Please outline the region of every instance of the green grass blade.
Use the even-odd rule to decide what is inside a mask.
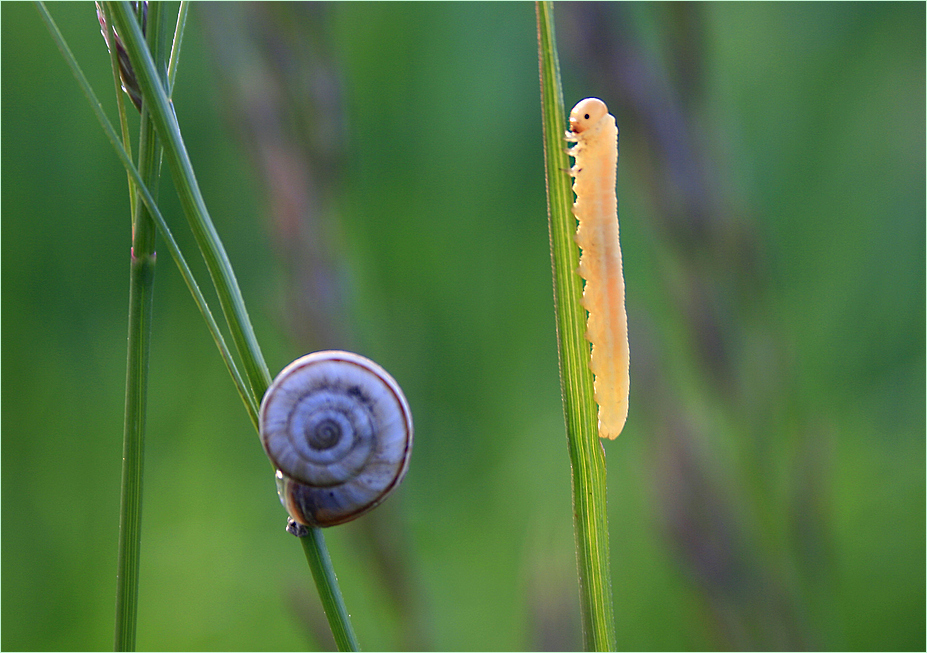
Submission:
[[[145,422],[154,274],[155,264],[153,257],[131,258],[129,327],[123,457],[117,573],[116,612],[114,651],[135,651],[139,572],[141,512]]]
[[[144,98],[163,143],[165,154],[182,206],[212,279],[234,343],[241,359],[255,401],[259,402],[270,383],[270,376],[247,313],[242,295],[227,255],[210,217],[201,193],[171,105],[147,48],[139,25],[132,12],[128,2],[113,2],[110,6],[117,27],[131,62]]]
[[[159,231],[178,267],[203,317],[245,405],[255,429],[258,429],[257,406],[251,392],[238,369],[204,297],[169,228],[152,196],[143,183],[139,173],[108,120],[99,101],[43,3],[39,2],[37,6],[43,19],[89,102],[103,129],[128,173],[140,190],[142,199],[151,212]]]
[[[128,343],[122,478],[118,548],[116,610],[114,633],[114,650],[119,651],[134,651],[136,646],[144,459],[144,453],[154,281],[156,265],[154,251],[156,230],[149,212],[136,197],[131,203],[133,213],[132,245],[130,268],[130,305],[128,325]],[[157,192],[160,169],[159,149],[154,129],[144,111],[140,124],[139,171],[143,184],[153,192]],[[148,33],[155,59],[164,58],[158,46],[162,12],[160,4],[148,12]],[[135,183],[130,179],[130,190],[137,191]],[[117,88],[117,98],[123,93]],[[107,21],[107,32],[112,29]]]
[[[320,600],[331,627],[332,633],[339,651],[356,651],[360,650],[352,625],[337,582],[321,529],[308,526],[308,534],[299,538],[312,574],[319,591]]]
[[[577,272],[579,253],[574,240],[576,221],[572,213],[573,196],[570,177],[565,171],[571,166],[565,150],[564,131],[566,124],[554,30],[552,2],[537,2],[537,15],[540,78],[554,296],[564,412],[572,471],[574,522],[585,650],[605,651],[617,649],[610,571],[607,520],[605,454],[597,432],[597,409],[594,398],[593,377],[589,367],[590,346],[585,337],[586,313],[581,304],[582,282]]]
[[[170,99],[172,95],[183,39],[189,7],[189,2],[186,0],[182,0],[178,10],[178,16],[173,39],[171,53],[168,65],[167,83],[168,87],[167,95]]]
[[[107,46],[109,50],[112,74],[114,79],[117,114],[119,118],[122,136],[122,142],[131,160],[132,150],[129,135],[129,129],[119,70],[117,48]],[[111,19],[106,14],[105,5],[98,5],[98,11],[103,13],[105,24],[105,43],[110,44],[115,42]],[[138,197],[131,174],[127,171],[130,205],[130,215],[135,216]]]
[[[144,47],[139,26],[126,2],[111,3],[117,25],[136,74],[145,104],[150,110],[162,141],[175,184],[190,225],[207,265],[231,332],[248,377],[255,402],[259,403],[270,382],[270,376],[256,339],[233,271],[222,244],[209,216],[194,175],[192,165],[186,152],[173,109],[157,76],[150,55]],[[327,573],[313,573],[320,596],[332,606],[326,612],[332,631],[346,651],[358,649],[344,603],[324,545],[324,539],[320,529],[312,529],[312,537],[301,538],[311,567],[314,559],[328,569]]]

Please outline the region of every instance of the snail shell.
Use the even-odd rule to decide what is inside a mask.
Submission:
[[[365,357],[345,351],[322,351],[305,355],[285,367],[270,386],[262,401],[260,413],[260,434],[264,449],[277,470],[277,483],[281,501],[293,519],[308,526],[330,526],[350,521],[378,505],[401,481],[408,467],[413,437],[413,428],[410,408],[398,384],[383,368]]]

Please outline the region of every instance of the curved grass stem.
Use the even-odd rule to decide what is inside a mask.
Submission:
[[[253,424],[258,429],[257,411],[260,401],[270,382],[270,376],[245,309],[243,298],[223,246],[207,212],[190,163],[169,98],[161,82],[139,26],[128,2],[107,3],[107,15],[113,17],[139,82],[143,103],[161,140],[184,211],[207,265],[230,330],[247,375],[240,375],[200,290],[153,198],[105,115],[99,102],[43,3],[38,5],[43,19],[82,88],[108,137],[137,188],[144,203],[163,237],[202,313],[241,395]],[[332,630],[341,650],[357,650],[358,646],[320,529],[313,529],[312,537],[302,538],[307,557]],[[186,3],[182,3],[171,61],[168,67],[168,88],[172,88],[174,63],[179,50],[179,39],[186,16]]]
[[[110,9],[130,59],[144,99],[163,144],[166,157],[183,209],[212,279],[234,343],[242,362],[253,397],[258,403],[269,385],[271,379],[251,324],[233,269],[209,214],[195,177],[192,164],[186,151],[173,108],[157,73],[155,65],[146,47],[141,30],[128,2],[112,2]]]
[[[43,3],[36,3],[48,28],[86,96],[104,131],[130,177],[135,182],[142,200],[151,213],[152,217],[199,309],[215,342],[245,405],[255,429],[258,428],[257,412],[258,405],[239,370],[207,303],[173,235],[148,189],[143,183],[138,171],[105,114],[100,103]]]

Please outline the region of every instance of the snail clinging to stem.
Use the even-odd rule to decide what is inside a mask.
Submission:
[[[260,412],[260,433],[263,447],[275,467],[280,498],[292,518],[306,526],[330,526],[350,521],[378,505],[401,481],[408,467],[413,438],[411,411],[399,385],[383,368],[365,357],[345,351],[320,351],[301,357],[284,368],[271,385],[262,400]]]

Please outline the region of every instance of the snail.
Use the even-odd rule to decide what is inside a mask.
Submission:
[[[265,451],[276,469],[277,486],[281,501],[294,521],[307,526],[332,526],[352,520],[378,505],[400,482],[407,471],[413,438],[411,411],[399,385],[383,368],[365,357],[345,351],[321,351],[305,355],[286,366],[265,393],[260,410],[260,437]]]

